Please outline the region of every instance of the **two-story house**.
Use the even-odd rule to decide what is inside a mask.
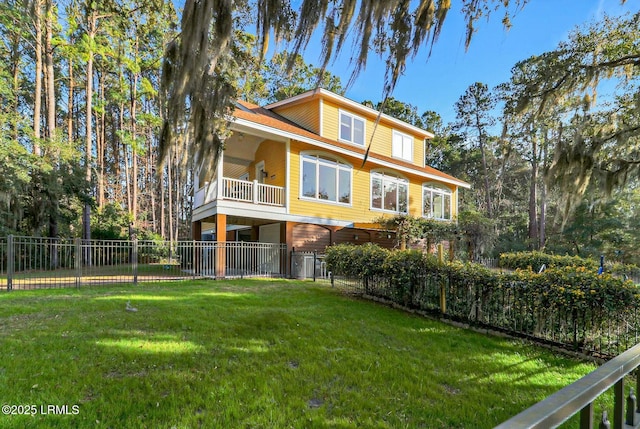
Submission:
[[[425,149],[433,134],[326,90],[317,89],[262,107],[244,102],[237,103],[231,127],[233,132],[227,141],[216,171],[201,170],[197,176],[193,216],[194,239],[201,240],[205,235],[218,241],[253,241],[286,244],[289,250],[322,251],[330,244],[348,242],[355,243],[374,242],[387,247],[393,246],[395,238],[392,232],[382,231],[374,220],[384,215],[408,214],[449,221],[456,217],[459,188],[469,188],[467,183],[425,165]]]

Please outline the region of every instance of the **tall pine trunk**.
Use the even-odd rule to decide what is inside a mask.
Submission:
[[[42,5],[41,0],[38,0],[33,3],[33,9],[32,11],[35,37],[35,65],[34,88],[34,105],[33,130],[34,134],[33,153],[37,156],[41,155],[40,141],[41,137],[42,83],[42,75],[43,63],[42,54],[43,50],[42,39]]]
[[[54,13],[52,0],[45,0],[45,71],[47,122],[47,138],[51,148],[55,147],[52,143],[56,140],[56,113],[57,113],[55,93],[55,78],[53,48],[53,23]],[[58,192],[48,192],[49,202],[49,237],[54,238],[58,236],[58,213],[59,209]],[[59,172],[59,155],[56,150],[51,152],[55,166],[54,171]],[[55,249],[52,253],[51,263],[54,267],[58,265],[57,256]]]
[[[537,137],[531,130],[530,134],[532,138],[531,172],[528,211],[528,230],[529,246],[534,249],[538,246],[539,234],[539,230],[537,212],[537,195],[538,173],[539,168],[538,161],[538,144]]]
[[[97,32],[97,15],[95,11],[91,11],[87,19],[88,26],[87,30],[87,34],[90,41],[87,63],[86,74],[86,96],[85,153],[85,178],[88,192],[92,187],[92,142],[93,128],[92,124],[93,114],[92,104],[93,90],[93,66],[94,54],[92,46]],[[89,201],[89,195],[85,203],[83,213],[83,239],[87,240],[91,240],[91,227],[90,223],[91,211],[91,205]],[[85,262],[91,266],[90,252],[85,252]]]

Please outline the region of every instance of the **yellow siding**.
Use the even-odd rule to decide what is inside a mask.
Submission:
[[[288,188],[290,193],[290,213],[294,215],[308,216],[354,222],[356,223],[371,222],[384,215],[389,216],[393,215],[381,211],[371,210],[370,205],[370,176],[372,169],[366,165],[360,169],[361,160],[337,155],[336,158],[353,165],[352,184],[352,204],[348,206],[335,203],[305,200],[300,198],[300,152],[311,151],[327,155],[331,153],[317,151],[316,147],[292,140],[291,147],[291,182]],[[399,174],[397,175],[409,179],[409,210],[410,214],[417,217],[422,215],[422,185],[425,181],[423,177]],[[454,189],[454,209],[455,214],[455,200],[457,196]],[[387,169],[383,171],[391,171]]]
[[[313,100],[309,101],[293,105],[294,106],[289,105],[273,109],[275,112],[308,130],[317,134],[320,134],[320,123],[319,102],[318,98]]]
[[[360,114],[351,111],[347,108],[343,108],[336,104],[323,99],[323,113],[322,136],[326,138],[339,140],[339,111],[342,110],[362,118],[366,120],[365,131],[365,146],[368,146],[373,133],[373,140],[371,143],[371,153],[392,157],[392,142],[394,129],[408,135],[412,135],[413,139],[413,164],[420,167],[424,166],[424,141],[421,137],[414,135],[408,130],[399,128],[393,124],[383,119],[376,126],[375,122],[377,118],[375,116],[369,117],[364,117]]]
[[[251,163],[248,169],[250,180],[255,180],[255,164],[264,161],[264,167],[268,174],[264,181],[265,184],[283,187],[286,185],[286,148],[284,143],[266,140],[262,142],[256,151],[254,162]]]

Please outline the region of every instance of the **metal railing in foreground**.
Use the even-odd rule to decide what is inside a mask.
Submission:
[[[83,285],[178,280],[193,278],[266,277],[282,277],[287,275],[287,253],[285,245],[265,243],[195,241],[166,242],[162,241],[91,240],[9,236],[0,240],[0,290],[78,287]]]
[[[603,365],[589,374],[505,422],[495,428],[498,429],[541,428],[545,429],[555,427],[566,421],[574,415],[580,412],[580,429],[594,428],[594,409],[593,402],[603,393],[613,386],[614,390],[613,429],[636,428],[640,426],[640,410],[632,387],[625,399],[625,377],[640,365],[640,343]],[[603,411],[598,428],[611,428],[608,411]],[[640,371],[636,371],[636,393],[640,388]]]

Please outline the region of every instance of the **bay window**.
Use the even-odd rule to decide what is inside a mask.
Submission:
[[[451,220],[452,216],[452,194],[450,190],[445,188],[435,186],[432,184],[425,184],[423,187],[423,217],[441,220]]]
[[[387,173],[377,172],[371,172],[371,205],[372,209],[376,209],[398,213],[407,213],[408,209],[408,180]]]

